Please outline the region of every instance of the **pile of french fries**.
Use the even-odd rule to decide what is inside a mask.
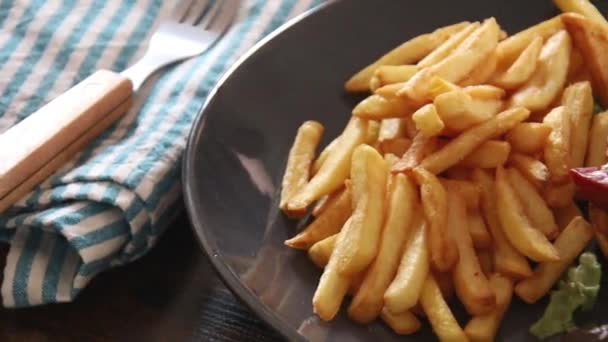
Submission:
[[[345,85],[348,92],[371,92],[354,110],[343,132],[317,155],[316,151],[324,130],[319,122],[307,121],[299,128],[287,162],[279,207],[290,217],[301,218],[311,211],[314,220],[285,245],[307,251],[311,260],[324,270],[313,299],[314,312],[325,321],[333,320],[347,295],[353,296],[348,306],[348,316],[362,325],[380,318],[398,334],[412,334],[420,328],[420,318],[426,317],[441,341],[493,341],[514,293],[527,303],[534,303],[549,292],[558,279],[595,236],[603,250],[608,252],[608,217],[603,210],[591,207],[589,224],[575,205],[576,188],[569,178],[570,168],[605,164],[608,141],[608,112],[593,115],[595,94],[605,105],[608,101],[608,46],[597,35],[608,37],[608,22],[587,0],[555,0],[564,13],[508,37],[493,17],[480,22],[460,22],[408,40],[353,76]],[[464,327],[455,319],[447,302],[455,295],[471,317]]]

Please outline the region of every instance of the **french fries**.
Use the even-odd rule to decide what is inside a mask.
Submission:
[[[368,90],[369,82],[375,71],[379,66],[388,65],[412,64],[417,62],[424,57],[449,38],[453,34],[461,30],[470,24],[467,22],[462,22],[437,29],[431,33],[418,36],[407,41],[390,51],[373,63],[360,71],[349,79],[345,85],[345,89],[350,92],[359,92]]]
[[[447,232],[448,210],[447,194],[445,189],[437,177],[423,168],[418,168],[413,169],[413,174],[414,178],[420,187],[421,197],[425,215],[429,223],[428,228],[429,232],[428,243],[432,265],[439,271],[447,271],[458,261],[458,249],[451,237]]]
[[[475,169],[472,174],[474,181],[481,187],[481,206],[484,217],[491,234],[495,251],[494,256],[494,267],[496,271],[509,276],[515,279],[520,279],[528,277],[532,275],[532,271],[528,262],[510,243],[505,234],[498,215],[497,199],[494,179],[485,171],[479,169]]]
[[[428,86],[433,77],[438,76],[443,78],[448,81],[456,83],[463,79],[481,63],[495,48],[498,42],[500,28],[493,17],[484,21],[482,25],[474,31],[444,59],[438,63],[426,68],[422,69],[406,82],[403,87],[396,95],[407,99],[409,103],[420,104],[428,100]]]
[[[578,217],[573,220],[559,236],[555,242],[555,247],[560,257],[559,261],[540,263],[534,271],[533,276],[518,283],[515,288],[515,293],[523,300],[528,303],[534,303],[549,291],[562,274],[582,251],[593,237],[593,231],[588,223],[582,217]]]
[[[369,85],[371,92],[373,92],[382,87],[391,84],[404,82],[410,79],[419,69],[416,65],[385,65],[377,68],[374,72]]]
[[[608,23],[605,18],[597,8],[588,0],[552,0],[564,13],[571,12],[578,13],[602,25],[608,25]]]
[[[283,178],[282,184],[281,199],[279,206],[287,215],[294,217],[301,217],[306,212],[300,209],[295,211],[288,209],[287,205],[288,201],[306,185],[310,177],[310,171],[315,155],[315,151],[324,131],[324,127],[319,123],[315,121],[305,121],[299,128],[294,142],[291,148]]]
[[[509,181],[506,172],[501,166],[496,169],[496,199],[498,211],[498,215],[505,234],[514,247],[522,254],[537,262],[552,261],[556,261],[560,260],[558,252],[542,233],[531,225],[527,217],[525,216],[523,207]]]
[[[511,146],[508,142],[504,141],[488,140],[482,144],[464,159],[459,165],[470,168],[475,168],[492,169],[505,164],[509,156],[511,150]]]
[[[338,240],[336,248],[344,246],[344,250],[341,249],[340,258],[337,263],[337,271],[341,274],[352,276],[362,271],[369,265],[376,255],[380,238],[385,207],[385,193],[388,172],[386,163],[376,150],[367,145],[361,145],[353,151],[351,171],[353,213],[350,219],[351,223],[344,228],[349,229],[343,233],[344,238]]]
[[[493,291],[496,295],[496,306],[494,310],[486,315],[474,316],[467,324],[464,329],[465,333],[471,342],[483,342],[495,340],[496,335],[500,322],[509,306],[512,298],[513,290],[513,284],[510,279],[498,273],[494,273],[489,278],[490,285]]]
[[[376,257],[366,272],[364,279],[348,309],[349,317],[360,323],[368,323],[374,320],[381,312],[384,305],[383,296],[397,272],[404,245],[408,236],[417,203],[418,194],[414,184],[405,174],[397,174],[392,176],[387,213],[383,229],[378,252]]]
[[[294,237],[285,241],[285,245],[298,249],[307,249],[316,243],[332,235],[338,233],[348,218],[351,216],[352,210],[351,188],[348,184],[340,193],[337,197],[331,199],[326,208],[315,220]]]
[[[534,73],[526,83],[511,96],[511,107],[524,107],[532,111],[539,111],[545,109],[559,94],[565,84],[572,45],[571,39],[568,33],[564,30],[556,33],[547,40],[542,48],[537,61],[538,65]]]
[[[382,310],[381,315],[382,320],[396,333],[400,335],[405,335],[414,333],[420,329],[421,324],[414,314],[409,311],[402,312],[398,314],[394,314],[389,311],[386,308]]]
[[[599,166],[605,163],[606,159],[606,153],[608,146],[608,139],[606,138],[608,135],[608,112],[603,112],[593,116],[591,128],[589,135],[585,166]]]
[[[543,45],[543,38],[536,36],[522,52],[516,60],[505,70],[498,73],[492,78],[491,83],[496,85],[505,89],[513,89],[522,85],[527,81],[528,81],[535,71],[537,64],[537,60]]]
[[[337,266],[342,254],[347,251],[349,245],[344,242],[347,234],[339,234],[328,262],[319,281],[319,283],[312,300],[313,310],[322,320],[329,321],[333,319],[337,313],[344,298],[349,288],[351,281],[351,277],[340,273]],[[350,229],[351,219],[348,219],[342,230],[346,231]]]
[[[531,43],[536,37],[540,37],[545,40],[564,28],[564,24],[562,22],[562,16],[556,16],[524,30],[501,41],[497,46],[496,51],[499,61],[498,66],[499,70],[504,70],[507,66],[512,64]]]
[[[425,157],[436,149],[437,145],[437,140],[432,137],[429,137],[419,131],[413,139],[412,143],[409,148],[399,161],[391,167],[391,172],[403,172],[408,171],[418,166]]]
[[[573,40],[575,45],[582,54],[585,64],[589,70],[593,81],[593,87],[594,91],[601,101],[604,106],[608,105],[608,70],[607,66],[608,56],[608,30],[606,26],[574,13],[567,13],[562,15],[562,20]]]
[[[428,319],[432,326],[435,333],[441,341],[466,341],[468,340],[458,322],[457,322],[445,300],[433,276],[429,274],[425,282],[420,298],[420,303]]]
[[[416,128],[424,135],[428,137],[433,137],[439,135],[444,128],[445,127],[444,123],[437,113],[437,111],[434,104],[427,104],[419,109],[413,113],[412,118],[416,125]]]
[[[545,123],[525,122],[517,125],[507,133],[506,138],[512,148],[515,152],[527,154],[531,155],[542,151],[547,141],[547,139],[552,130],[551,126]]]
[[[553,183],[562,184],[568,180],[569,167],[570,163],[570,142],[571,130],[569,113],[564,105],[553,109],[544,117],[544,122],[553,128],[544,150],[544,156],[545,162],[550,172],[550,178]]]
[[[430,259],[428,249],[428,231],[426,222],[422,215],[418,215],[412,223],[412,234],[408,244],[406,246],[400,261],[396,275],[384,294],[384,304],[386,309],[393,313],[397,313],[404,312],[414,307],[418,301],[425,281],[429,273]]]
[[[460,132],[475,125],[488,120],[494,116],[501,108],[503,104],[500,99],[475,99],[462,89],[458,89],[438,95],[433,102],[436,111],[448,130],[454,132]]]
[[[559,232],[558,227],[552,212],[541,196],[530,182],[529,182],[522,176],[520,172],[513,168],[511,168],[506,170],[508,179],[517,197],[522,204],[526,215],[532,225],[543,233],[548,239],[552,240],[556,238]]]
[[[565,207],[553,210],[554,215],[555,219],[560,231],[563,231],[568,225],[575,217],[579,216],[584,217],[581,211],[572,199],[569,204]]]
[[[569,114],[570,126],[570,167],[580,167],[584,164],[588,141],[588,134],[593,112],[593,96],[590,82],[578,82],[566,88],[563,95],[562,103]]]
[[[526,179],[534,185],[536,189],[541,190],[549,179],[550,175],[549,171],[546,165],[542,162],[529,156],[521,154],[512,153],[509,159],[508,164],[513,167],[517,169]]]
[[[455,33],[448,39],[430,53],[417,63],[417,68],[424,68],[429,67],[443,60],[457,47],[475,30],[479,28],[480,24],[479,22],[474,22],[469,24],[464,27],[459,31]]]
[[[336,241],[340,233],[337,233],[317,242],[313,245],[312,245],[308,251],[309,257],[317,267],[324,268],[328,264],[330,257],[335,247]]]
[[[332,321],[347,296],[352,296],[347,313],[352,320],[365,325],[380,318],[397,334],[411,334],[421,329],[421,320],[426,318],[440,341],[495,341],[500,324],[514,293],[530,304],[545,295],[594,236],[603,252],[608,256],[608,212],[589,204],[590,225],[583,218],[577,204],[584,199],[569,176],[572,168],[608,163],[608,111],[594,116],[594,95],[608,101],[608,23],[587,0],[554,0],[561,9],[586,14],[564,13],[510,36],[504,32],[494,18],[451,25],[414,38],[391,51],[352,77],[344,87],[349,91],[370,94],[354,107],[345,129],[314,159],[323,126],[316,126],[314,139],[298,134],[292,152],[279,206],[290,216],[301,216],[312,208],[311,223],[284,244],[307,252],[311,261],[324,270],[313,298],[314,312],[323,320]],[[446,302],[456,298],[472,317],[464,329],[459,326]],[[303,123],[302,132],[312,123]]]
[[[491,138],[502,135],[514,126],[528,117],[530,113],[526,108],[514,108],[503,112],[488,120],[462,133],[451,141],[441,149],[425,158],[420,165],[431,173],[438,174],[455,165],[463,159],[478,147],[485,141]]]
[[[470,314],[475,315],[485,314],[493,310],[495,306],[495,297],[481,268],[474,249],[472,240],[468,230],[467,212],[464,200],[457,189],[448,186],[448,205],[449,209],[448,222],[450,233],[457,246],[459,258],[453,271],[453,280],[458,297]]]
[[[484,221],[483,217],[478,209],[474,209],[468,211],[468,218],[469,232],[474,244],[475,249],[479,250],[488,249],[492,247],[492,239]]]
[[[320,169],[298,194],[289,199],[287,206],[288,210],[297,212],[305,209],[316,200],[332,192],[341,187],[348,176],[350,171],[350,160],[355,148],[364,142],[367,134],[367,122],[353,117],[345,129],[333,150],[322,165]]]

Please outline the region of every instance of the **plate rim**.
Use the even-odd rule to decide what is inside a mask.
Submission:
[[[193,180],[191,176],[194,172],[194,146],[201,140],[203,132],[207,129],[207,118],[212,113],[206,113],[217,94],[224,84],[246,61],[257,53],[273,40],[307,18],[327,9],[344,0],[328,0],[299,14],[287,21],[256,43],[239,58],[234,63],[219,79],[208,95],[193,121],[184,152],[181,175],[182,181],[182,188],[187,215],[198,241],[209,260],[222,281],[239,300],[243,303],[263,321],[284,338],[290,341],[306,341],[305,337],[300,334],[268,307],[259,300],[257,295],[248,287],[244,285],[238,276],[223,260],[216,245],[206,233],[205,224],[203,224],[202,215],[198,214],[196,208],[199,203],[197,196],[198,192],[192,184]]]

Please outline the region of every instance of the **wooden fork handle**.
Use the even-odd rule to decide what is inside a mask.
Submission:
[[[117,73],[101,69],[85,79],[19,123],[0,135],[0,200],[44,167],[47,177],[60,167],[61,163],[54,162],[51,169],[47,164],[96,125],[101,122],[107,117],[117,118],[129,108],[123,104],[131,97],[133,92],[131,80]],[[29,181],[28,190],[45,180],[39,177],[36,182]],[[85,144],[80,144],[79,149],[84,148]],[[120,110],[120,115],[115,112]],[[89,140],[95,137],[89,136]],[[20,191],[23,192],[23,184]]]

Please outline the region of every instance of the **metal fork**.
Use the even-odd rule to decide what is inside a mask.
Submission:
[[[239,6],[239,0],[216,0],[211,3],[207,0],[182,0],[170,18],[161,23],[152,36],[146,53],[137,63],[120,73],[104,70],[97,71],[10,129],[0,135],[0,144],[4,144],[4,148],[0,149],[0,213],[53,173],[75,154],[106,129],[129,109],[133,95],[151,74],[168,65],[203,53],[223,35],[234,20]]]
[[[144,56],[135,64],[120,74],[132,80],[134,89],[138,90],[147,77],[159,69],[169,64],[201,54],[213,44],[225,31],[234,18],[238,6],[235,0],[217,0],[211,6],[208,0],[191,0],[189,1],[181,1],[172,14],[171,18],[161,23],[151,38],[149,47]]]

